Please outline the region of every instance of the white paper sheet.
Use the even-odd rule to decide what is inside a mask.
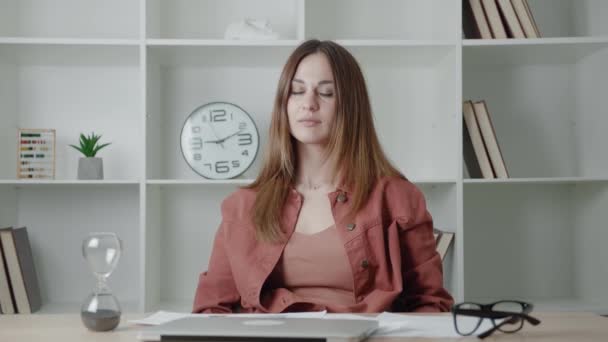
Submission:
[[[190,316],[205,317],[210,315],[200,314],[183,313],[163,311],[159,311],[151,315],[142,319],[136,320],[132,320],[128,321],[129,323],[143,325],[158,325],[174,320]]]
[[[345,313],[328,313],[322,318],[327,319],[339,319],[364,320],[376,320],[376,316],[367,316],[355,314]]]
[[[322,318],[326,315],[326,311],[321,311],[317,312],[294,312],[288,313],[266,314],[234,314],[228,316],[230,317],[234,317],[257,318]]]
[[[385,312],[376,317],[380,323],[380,328],[372,336],[427,337],[462,337],[456,331],[454,327],[453,318],[451,315],[443,315],[439,316],[431,315],[404,315]],[[484,319],[476,332],[480,333],[492,328],[494,324],[488,319]],[[477,322],[478,318],[472,317],[463,317],[462,320],[472,320],[473,324]]]
[[[327,311],[313,312],[281,313],[277,314],[200,314],[184,313],[163,311],[159,311],[143,319],[128,321],[133,324],[146,325],[159,325],[174,320],[186,317],[206,317],[217,316],[234,317],[257,318],[323,318]]]

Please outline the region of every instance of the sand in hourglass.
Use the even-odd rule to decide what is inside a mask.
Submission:
[[[81,317],[84,324],[88,329],[95,331],[107,331],[112,330],[117,327],[120,321],[120,312],[112,310],[99,310],[96,312],[81,312]]]

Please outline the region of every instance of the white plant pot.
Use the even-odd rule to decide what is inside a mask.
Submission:
[[[78,165],[78,179],[83,180],[96,180],[103,179],[103,162],[102,158],[92,157],[80,157]]]

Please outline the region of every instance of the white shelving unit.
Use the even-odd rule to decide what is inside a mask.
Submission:
[[[393,162],[423,190],[437,227],[456,232],[456,243],[444,264],[446,284],[457,300],[528,299],[547,309],[608,311],[608,270],[605,244],[608,240],[608,165],[602,153],[607,143],[608,114],[604,101],[608,80],[608,2],[599,0],[529,0],[544,39],[461,40],[461,0],[255,0],[87,0],[0,0],[0,157],[0,226],[28,226],[41,286],[44,313],[75,312],[95,283],[80,253],[80,243],[89,231],[112,230],[121,235],[126,249],[109,283],[126,311],[189,310],[199,275],[207,265],[213,237],[220,221],[220,200],[254,178],[260,167],[262,148],[254,165],[240,178],[227,181],[202,180],[184,162],[179,147],[180,126],[193,109],[207,102],[221,100],[236,103],[254,116],[264,146],[279,73],[289,53],[306,38],[333,39],[347,47],[361,63],[366,77],[380,139]],[[463,168],[461,102],[465,99],[486,99],[512,179],[502,180],[469,179]],[[57,129],[57,180],[27,181],[15,179],[17,127]],[[77,141],[79,132],[100,132],[111,145],[103,150],[105,181],[76,181],[78,153],[67,145]],[[225,41],[222,34],[229,23],[246,17],[267,18],[281,37],[276,41]]]
[[[608,284],[608,269],[603,261],[608,255],[602,246],[608,239],[607,213],[608,201],[608,163],[601,156],[608,140],[602,128],[608,126],[607,111],[603,101],[608,83],[608,26],[600,18],[608,12],[608,3],[604,1],[564,1],[530,0],[530,5],[544,39],[463,40],[463,99],[483,99],[487,101],[511,179],[463,179],[464,298],[471,300],[493,300],[503,298],[519,298],[534,302],[540,310],[587,310],[606,313],[608,309],[608,296],[604,290]]]

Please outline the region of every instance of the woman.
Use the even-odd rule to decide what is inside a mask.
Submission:
[[[251,184],[231,194],[222,203],[222,222],[216,234],[208,271],[201,274],[192,311],[208,313],[314,311],[325,310],[329,312],[448,311],[454,300],[443,287],[442,263],[435,249],[432,220],[421,191],[392,166],[384,154],[374,129],[371,108],[363,75],[357,62],[347,50],[332,41],[309,40],[297,47],[288,59],[280,77],[271,120],[266,158],[258,178]]]

